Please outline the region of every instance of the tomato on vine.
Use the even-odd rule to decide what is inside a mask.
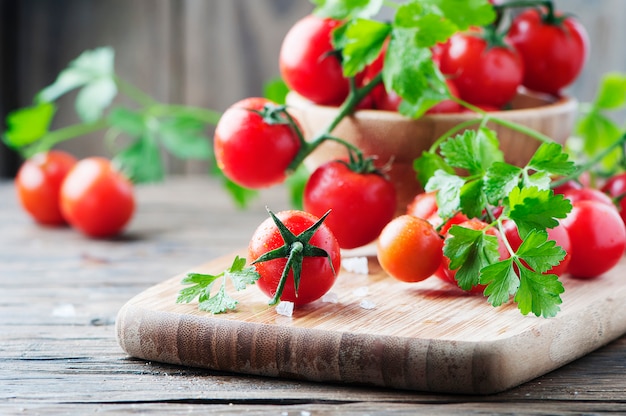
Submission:
[[[242,100],[234,104],[225,111],[216,126],[214,138],[215,157],[218,165],[225,175],[234,182],[244,187],[255,189],[267,187],[281,183],[285,180],[287,171],[302,145],[301,139],[297,122],[291,118],[284,108],[264,98],[251,97]]]
[[[280,49],[279,60],[279,67],[283,79],[290,88],[306,98],[318,104],[327,105],[340,105],[349,93],[349,81],[344,77],[340,59],[332,46],[332,37],[331,32],[341,24],[340,20],[328,18],[321,18],[314,15],[308,15],[297,22],[286,34]]]
[[[446,46],[440,53],[439,60],[440,70],[454,83],[458,90],[460,98],[472,104],[479,106],[485,106],[501,107],[511,101],[515,96],[523,78],[523,62],[515,49],[503,43],[499,44],[490,44],[483,33],[474,31],[475,32],[458,33],[452,36]]]
[[[133,186],[123,173],[116,170],[107,159],[99,157],[90,157],[79,161],[67,175],[61,187],[60,194],[60,201],[62,214],[69,224],[88,236],[96,238],[111,237],[122,231],[132,217],[135,209],[135,202]]]
[[[286,210],[275,214],[270,211],[270,217],[260,224],[251,237],[248,248],[248,256],[259,275],[257,284],[261,291],[271,298],[270,304],[277,304],[280,300],[294,302],[295,306],[313,302],[328,292],[335,282],[341,263],[340,247],[330,228],[324,223],[325,217],[319,218],[307,212],[295,210]]]
[[[320,216],[331,210],[325,222],[335,235],[341,248],[349,249],[363,246],[375,240],[383,228],[394,216],[396,209],[396,193],[394,185],[381,173],[374,167],[371,159],[350,161],[338,160],[328,162],[320,166],[312,173],[305,186],[303,197],[304,209],[316,216]]]
[[[36,222],[46,225],[61,225],[66,223],[60,208],[60,191],[62,183],[68,173],[77,162],[76,158],[67,152],[56,150],[40,153],[26,160],[21,166],[17,173],[15,180],[15,185],[19,200],[24,209]]]
[[[386,225],[380,234],[377,245],[377,256],[380,266],[391,276],[399,280],[407,282],[416,282],[421,281],[433,275],[440,267],[443,255],[443,239],[429,222],[424,219],[405,214],[395,218]]]
[[[519,51],[524,63],[524,72],[523,85],[531,90],[556,95],[565,87],[571,84],[579,75],[587,58],[589,47],[589,41],[587,31],[578,20],[570,16],[559,16],[550,8],[546,10],[537,8],[528,9],[514,18],[507,36],[512,45]]]

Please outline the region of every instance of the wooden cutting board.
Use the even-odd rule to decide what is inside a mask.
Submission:
[[[418,283],[402,283],[384,274],[374,257],[369,257],[369,274],[356,274],[342,270],[332,291],[336,296],[336,303],[321,301],[296,309],[291,317],[278,314],[255,285],[232,295],[240,301],[237,311],[219,315],[199,311],[196,304],[175,304],[183,273],[147,290],[130,300],[119,312],[116,327],[119,344],[131,356],[153,361],[248,374],[329,382],[353,383],[423,391],[480,394],[495,393],[515,386],[551,371],[593,350],[626,333],[626,260],[602,277],[590,281],[562,278],[565,288],[561,310],[557,317],[548,319],[521,315],[514,304],[493,309],[482,296],[465,294],[433,277]],[[234,253],[189,270],[204,273],[219,273],[231,264]]]

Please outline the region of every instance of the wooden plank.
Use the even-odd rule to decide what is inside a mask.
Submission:
[[[551,371],[605,344],[626,332],[626,308],[619,300],[626,292],[621,276],[626,272],[626,261],[601,278],[591,281],[564,278],[566,288],[562,310],[556,318],[546,319],[522,316],[512,303],[494,310],[481,296],[468,296],[434,278],[413,285],[395,281],[381,270],[374,258],[369,258],[370,275],[364,276],[342,271],[333,291],[339,295],[339,303],[317,302],[297,309],[292,317],[281,316],[267,305],[267,299],[254,287],[246,289],[237,297],[241,302],[237,312],[214,316],[197,310],[196,305],[178,305],[174,303],[177,293],[181,288],[179,275],[151,288],[129,301],[121,310],[117,319],[118,340],[123,349],[132,356],[155,361],[266,376],[294,378],[324,382],[354,383],[424,391],[481,394],[503,391]],[[218,273],[231,263],[233,256],[225,256],[193,270],[202,273]],[[360,307],[363,300],[374,301],[374,309]],[[370,295],[359,294],[366,289]]]
[[[249,210],[241,211],[234,208],[215,180],[193,177],[173,177],[163,184],[137,188],[139,210],[126,235],[119,239],[102,241],[83,238],[69,229],[53,229],[35,226],[20,209],[11,182],[0,182],[0,415],[34,414],[61,415],[106,412],[110,414],[259,414],[334,414],[338,415],[371,414],[559,414],[626,413],[624,394],[626,390],[626,336],[621,338],[565,366],[513,389],[495,395],[481,396],[453,395],[243,375],[129,358],[117,343],[114,318],[117,312],[132,297],[189,267],[230,252],[245,244],[253,227],[266,218],[265,204],[276,210],[286,205],[284,191],[279,188],[264,191]]]

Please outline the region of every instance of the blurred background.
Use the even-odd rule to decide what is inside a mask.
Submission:
[[[32,104],[33,97],[40,90],[54,81],[59,72],[83,51],[101,46],[114,47],[116,73],[159,101],[197,106],[223,111],[231,104],[245,97],[262,95],[264,83],[279,76],[278,57],[282,39],[291,26],[300,18],[311,12],[312,4],[306,0],[1,0],[0,5],[0,86],[0,117],[4,121],[9,111]],[[601,76],[608,71],[626,71],[626,55],[623,41],[626,37],[623,19],[626,14],[626,0],[556,0],[557,8],[576,15],[587,29],[591,39],[591,54],[582,75],[566,92],[582,101],[592,101]],[[59,146],[81,157],[92,155],[109,155],[103,144],[102,134],[73,140]],[[78,121],[73,106],[75,95],[70,94],[58,101],[59,109],[52,128],[61,127]],[[12,177],[21,161],[16,154],[0,144],[0,177]],[[196,162],[166,160],[169,173],[185,173],[206,171],[206,167]]]

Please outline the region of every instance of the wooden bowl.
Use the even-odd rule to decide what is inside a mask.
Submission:
[[[404,213],[408,204],[422,189],[416,178],[413,163],[424,151],[428,150],[435,140],[460,123],[477,118],[475,113],[467,113],[427,115],[417,119],[410,119],[395,112],[376,110],[359,110],[341,121],[332,134],[356,145],[367,155],[376,155],[382,163],[392,160],[392,167],[389,175],[396,187],[398,202],[398,213]],[[577,101],[567,96],[556,100],[524,93],[520,93],[513,101],[511,110],[493,112],[495,117],[515,122],[542,133],[563,145],[571,133],[576,113]],[[287,96],[287,103],[292,113],[300,122],[306,139],[310,140],[314,135],[327,126],[337,113],[337,108],[317,105],[292,92]],[[500,141],[500,147],[508,163],[522,166],[526,164],[541,143],[537,140],[527,135],[495,123],[491,122],[487,125],[496,132]],[[305,165],[312,170],[323,163],[346,155],[345,148],[337,143],[329,141],[324,143],[305,160]]]

